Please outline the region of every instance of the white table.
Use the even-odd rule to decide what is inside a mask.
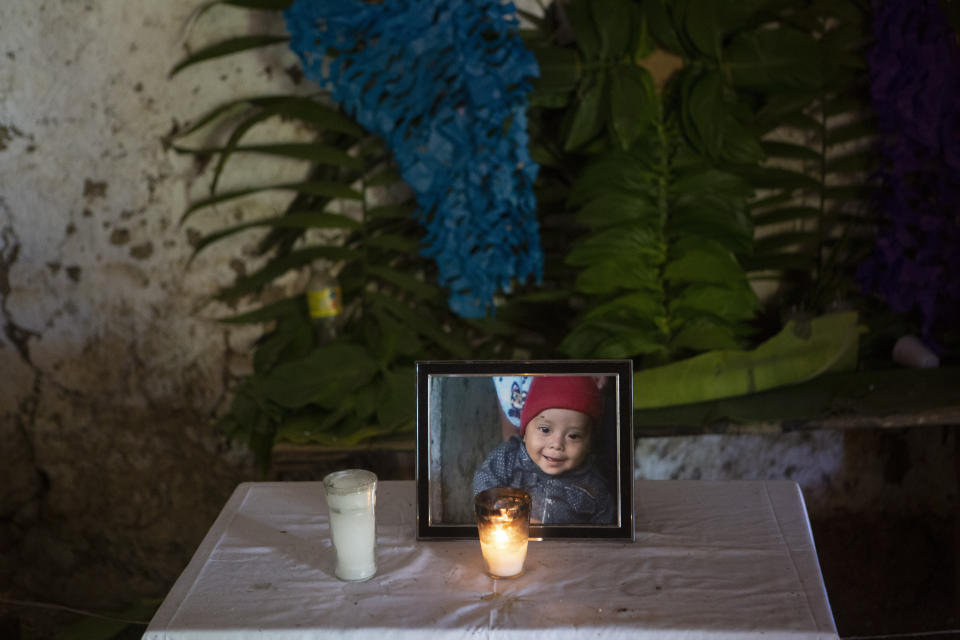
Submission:
[[[493,580],[483,573],[479,542],[459,540],[416,541],[414,482],[380,482],[377,503],[378,574],[366,583],[345,583],[333,578],[333,556],[321,483],[245,483],[238,487],[154,617],[143,638],[150,640],[373,638],[378,640],[440,638],[837,638],[799,486],[791,482],[638,481],[636,488],[636,542],[551,541],[531,542],[524,575],[512,580]]]

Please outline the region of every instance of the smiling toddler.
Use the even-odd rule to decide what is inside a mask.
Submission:
[[[474,494],[489,488],[508,486],[528,490],[532,499],[532,521],[544,524],[608,524],[613,522],[615,513],[612,497],[599,471],[591,461],[591,454],[603,413],[603,400],[595,380],[587,376],[536,376],[531,383],[522,412],[520,434],[499,445],[490,453],[474,475]]]

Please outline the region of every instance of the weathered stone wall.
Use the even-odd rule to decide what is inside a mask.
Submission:
[[[946,515],[955,512],[958,499],[954,465],[957,448],[957,428],[928,426],[902,429],[867,429],[847,431],[801,431],[775,434],[711,435],[639,439],[635,453],[635,469],[637,477],[653,479],[730,480],[792,480],[801,485],[809,511],[818,518],[837,517],[844,514],[859,513],[874,517],[884,513],[902,515],[935,514]]]
[[[169,78],[169,70],[194,47],[226,34],[278,28],[261,16],[237,9],[215,8],[188,28],[196,0],[92,0],[85,2],[8,0],[0,4],[0,415],[0,590],[78,605],[102,606],[164,591],[176,576],[237,482],[253,474],[245,451],[231,451],[211,423],[224,402],[229,382],[249,369],[247,353],[254,329],[226,329],[212,319],[229,311],[205,304],[217,287],[229,282],[253,238],[244,238],[204,252],[188,267],[192,239],[237,217],[262,215],[269,202],[242,212],[235,205],[201,213],[182,226],[179,221],[188,201],[204,191],[209,175],[170,147],[170,135],[214,104],[244,94],[292,90],[294,57],[283,47],[211,62]],[[228,184],[276,179],[240,162],[225,177]],[[296,172],[300,168],[271,163],[270,172]]]

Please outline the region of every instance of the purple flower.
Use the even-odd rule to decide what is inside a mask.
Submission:
[[[896,313],[918,312],[924,337],[935,345],[937,329],[960,322],[960,179],[960,47],[937,0],[882,0],[877,3],[874,23],[875,45],[869,56],[871,96],[881,135],[882,164],[879,173],[881,184],[879,207],[883,219],[874,254],[857,272],[866,291],[880,294]]]

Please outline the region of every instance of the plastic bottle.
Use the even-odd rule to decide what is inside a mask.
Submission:
[[[330,342],[337,337],[338,320],[342,309],[341,288],[336,278],[326,268],[314,267],[307,285],[306,294],[310,318],[314,328],[315,344],[319,346]]]

